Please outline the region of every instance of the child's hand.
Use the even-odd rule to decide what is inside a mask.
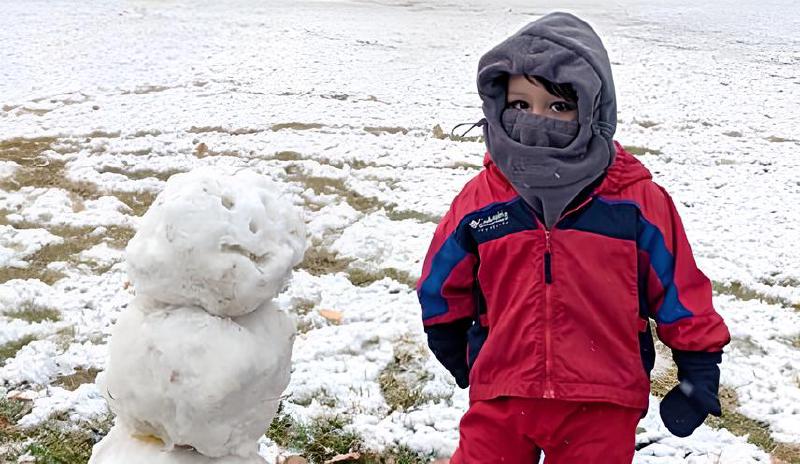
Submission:
[[[718,364],[721,360],[721,353],[689,352],[674,350],[673,357],[678,367],[678,377],[681,383],[675,387],[665,396],[660,405],[660,415],[665,425],[671,433],[679,437],[685,437],[691,435],[696,428],[700,426],[709,414],[721,416],[721,408],[718,397],[719,381],[720,374]]]

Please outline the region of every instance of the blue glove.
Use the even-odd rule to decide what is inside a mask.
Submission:
[[[673,350],[673,358],[678,368],[678,378],[680,383],[669,392],[662,400],[660,406],[660,413],[663,423],[672,434],[679,437],[686,437],[692,434],[696,428],[701,425],[709,414],[721,416],[721,408],[718,396],[720,371],[718,365],[721,361],[722,352],[697,352]]]
[[[442,365],[454,376],[457,385],[461,388],[467,388],[469,384],[469,367],[467,363],[467,331],[472,324],[471,320],[467,319],[445,324],[429,326],[425,328],[428,339],[428,346]]]

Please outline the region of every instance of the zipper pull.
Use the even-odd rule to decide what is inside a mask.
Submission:
[[[552,263],[551,242],[550,231],[545,229],[546,247],[546,252],[544,256],[544,266],[545,284],[551,284],[553,280],[552,277]]]

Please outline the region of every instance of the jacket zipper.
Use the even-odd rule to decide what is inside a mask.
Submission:
[[[553,278],[552,265],[553,258],[551,240],[552,231],[543,226],[546,240],[546,248],[544,258],[545,302],[545,384],[543,396],[548,399],[556,398],[552,382],[551,337],[551,329],[552,307],[551,298]],[[594,198],[594,195],[590,195],[586,200],[571,210],[563,214],[556,223],[560,222],[563,218],[582,208]]]
[[[544,257],[545,291],[545,383],[544,398],[555,398],[551,377],[551,316],[551,299],[552,277],[552,266],[551,231],[545,228],[546,250]]]

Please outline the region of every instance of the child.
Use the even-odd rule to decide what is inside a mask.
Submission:
[[[616,125],[616,101],[609,60],[601,41],[588,24],[569,14],[553,13],[530,24],[481,57],[477,81],[485,118],[482,123],[488,151],[482,172],[465,185],[436,230],[417,286],[429,347],[462,388],[470,387],[470,406],[460,423],[460,443],[451,463],[534,464],[543,450],[548,463],[631,463],[634,453],[636,424],[648,406],[649,376],[655,356],[649,318],[656,320],[658,337],[672,349],[680,383],[661,401],[661,415],[667,428],[677,436],[689,436],[709,414],[721,415],[717,396],[722,348],[729,342],[729,331],[712,306],[710,282],[696,266],[676,208],[665,190],[653,182],[647,169],[612,139]]]

